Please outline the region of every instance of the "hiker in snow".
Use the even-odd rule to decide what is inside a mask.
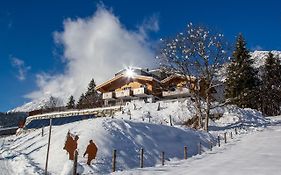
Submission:
[[[74,139],[73,138],[70,133],[71,132],[68,132],[67,137],[64,148],[62,149],[65,149],[69,154],[69,160],[74,160],[74,153],[77,148],[77,142],[79,138],[77,135],[76,135]]]
[[[97,147],[93,141],[94,140],[90,140],[89,143],[89,145],[88,145],[84,154],[83,156],[84,158],[86,154],[88,154],[88,158],[87,163],[89,166],[91,162],[94,158],[95,159],[97,152],[98,148]]]

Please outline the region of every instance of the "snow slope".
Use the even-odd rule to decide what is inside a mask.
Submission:
[[[281,143],[281,120],[279,120],[279,124],[261,130],[257,132],[250,132],[246,135],[234,135],[235,139],[226,144],[222,144],[221,148],[216,147],[212,152],[208,151],[200,156],[195,156],[185,161],[176,161],[170,162],[165,167],[161,166],[150,168],[138,169],[122,172],[113,173],[119,175],[119,174],[126,175],[136,175],[140,174],[145,175],[162,175],[169,174],[186,175],[184,174],[195,175],[201,174],[208,175],[240,175],[244,174],[251,175],[279,175],[281,171],[281,165],[280,167],[281,157],[280,147]]]
[[[133,102],[124,107],[124,113],[120,112],[115,115],[114,119],[110,118],[106,118],[90,119],[53,127],[51,141],[49,171],[53,174],[67,174],[73,163],[67,161],[67,155],[63,148],[67,131],[79,135],[78,147],[79,151],[79,170],[85,174],[103,174],[111,172],[111,161],[113,148],[117,150],[117,170],[124,170],[139,167],[139,150],[143,147],[145,154],[145,167],[159,165],[159,158],[161,151],[165,151],[167,160],[175,160],[183,158],[183,147],[188,145],[189,156],[198,154],[198,142],[202,143],[203,149],[207,150],[209,146],[210,141],[214,142],[217,134],[225,131],[231,129],[236,126],[265,126],[270,122],[258,112],[251,109],[241,109],[234,106],[229,106],[222,108],[218,108],[215,112],[223,113],[223,117],[218,121],[212,122],[211,130],[214,136],[201,131],[197,131],[178,125],[192,116],[194,112],[187,99],[180,101],[164,101],[160,102],[160,110],[158,110],[158,103]],[[31,130],[18,136],[12,136],[5,138],[5,142],[1,139],[3,145],[0,150],[1,156],[0,163],[2,167],[11,167],[16,170],[5,174],[43,174],[45,163],[46,150],[48,135],[45,127],[44,137],[41,137],[41,129]],[[85,165],[86,158],[82,156],[90,139],[93,139],[99,149],[97,158],[93,163],[92,168]],[[173,127],[170,126],[169,115],[171,115]],[[12,169],[2,168],[10,171]],[[17,172],[18,168],[22,171]]]
[[[83,168],[81,168],[84,173],[93,172],[100,174],[109,173],[111,170],[112,149],[117,149],[117,169],[122,170],[130,168],[138,167],[139,163],[139,152],[140,148],[144,148],[145,152],[145,166],[153,166],[159,162],[159,156],[162,150],[167,150],[166,155],[167,159],[178,158],[182,158],[182,150],[185,145],[189,145],[190,153],[197,154],[197,145],[200,141],[205,148],[208,143],[212,139],[211,135],[201,132],[197,132],[191,129],[187,129],[153,124],[116,119],[101,118],[97,119],[91,119],[53,127],[52,134],[49,163],[49,171],[54,174],[59,174],[66,169],[69,164],[67,160],[68,157],[63,149],[66,134],[69,130],[73,133],[79,135],[78,147],[79,151],[79,162]],[[45,163],[45,158],[48,134],[41,137],[41,130],[38,129],[18,136],[9,137],[10,141],[6,141],[4,145],[1,149],[1,156],[13,167],[19,169],[29,170],[28,166],[34,167],[38,174],[42,174]],[[82,157],[90,139],[93,139],[99,148],[97,158],[94,162],[94,166],[90,168],[85,164],[86,159]],[[19,160],[23,161],[22,166],[17,163]],[[14,171],[13,174],[20,174],[22,173]],[[26,172],[23,174],[30,174]]]
[[[49,107],[50,103],[50,97],[52,96],[46,96],[41,98],[40,98],[24,104],[23,105],[13,109],[7,112],[27,112],[44,108]],[[62,106],[64,105],[64,101],[63,103],[62,99],[56,97],[52,97],[56,100],[56,105],[57,107]]]
[[[180,125],[195,115],[195,111],[191,101],[188,97],[187,99],[180,99],[174,100],[160,101],[156,103],[146,103],[142,101],[137,101],[129,103],[124,107],[124,113],[118,112],[115,117],[122,119],[130,119],[139,121],[139,120],[147,122],[150,120],[153,123],[170,125],[170,115],[172,120],[172,124]],[[219,113],[223,115],[221,119],[211,123],[211,129],[223,129],[230,128],[241,125],[258,126],[266,125],[269,121],[262,114],[262,113],[256,110],[247,108],[243,109],[238,107],[234,105],[229,105],[222,107],[218,107],[211,110],[211,113]],[[160,105],[160,110],[157,109]]]

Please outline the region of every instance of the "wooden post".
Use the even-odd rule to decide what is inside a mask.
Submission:
[[[212,146],[213,148],[212,141],[209,141],[210,147],[210,151],[212,151]]]
[[[220,136],[218,134],[218,147],[220,147]]]
[[[130,121],[132,119],[131,116],[131,111],[129,109],[128,113]]]
[[[170,126],[172,126],[172,118],[170,114],[169,116]]]
[[[41,135],[43,138],[44,134],[44,126],[42,126],[42,131]]]
[[[227,143],[226,132],[224,134],[224,142]]]
[[[144,159],[143,161],[144,150],[145,149],[141,148],[140,153],[140,168],[143,168],[144,166]]]
[[[48,164],[49,152],[50,146],[51,136],[52,122],[52,118],[50,118],[49,134],[48,143],[47,149],[47,153],[45,167],[45,175],[49,174],[48,173]]]
[[[237,135],[238,134],[237,129],[236,127],[235,129],[235,134]]]
[[[187,159],[187,146],[184,146],[184,159]]]
[[[77,164],[78,156],[78,152],[76,149],[74,153],[74,158],[73,171],[73,175],[77,175]]]
[[[233,136],[231,131],[230,134],[231,139],[233,139]]]
[[[112,172],[115,172],[116,168],[116,150],[113,150],[112,164]]]
[[[160,111],[160,101],[158,104],[157,111]]]
[[[164,156],[164,152],[163,150],[161,154],[161,158],[162,166],[164,165],[165,156],[164,158],[165,154]]]
[[[199,142],[198,147],[198,154],[201,155],[201,142]]]
[[[113,110],[110,110],[110,117],[113,118]]]

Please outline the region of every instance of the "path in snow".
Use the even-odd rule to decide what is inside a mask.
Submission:
[[[10,165],[9,164],[8,160],[3,159],[1,156],[1,153],[0,156],[0,168],[1,172],[0,170],[0,175],[4,175],[13,174],[14,172],[12,170]],[[4,146],[5,138],[6,137],[0,137],[0,147],[3,147]]]
[[[280,175],[281,171],[281,153],[280,149],[281,141],[281,124],[276,126],[272,126],[261,132],[255,132],[242,136],[238,137],[232,142],[222,146],[221,148],[215,148],[213,152],[209,152],[200,156],[196,156],[184,161],[172,162],[163,167],[160,166],[152,168],[147,168],[134,170],[126,172],[118,172],[115,174],[145,174],[149,175],[154,174],[169,174],[186,175],[184,174],[193,175],[198,175],[202,174],[207,175],[239,175],[243,174],[252,175],[265,175],[269,174],[274,175]]]

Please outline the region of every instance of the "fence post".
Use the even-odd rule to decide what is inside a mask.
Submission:
[[[170,126],[172,126],[172,118],[170,114],[169,116]]]
[[[160,111],[160,101],[158,104],[157,111]]]
[[[41,135],[43,138],[44,134],[44,126],[42,126],[42,131]]]
[[[50,118],[49,134],[48,142],[47,151],[46,161],[45,168],[45,175],[49,174],[48,173],[47,168],[48,170],[48,164],[49,152],[50,146],[51,136],[52,122],[52,118]]]
[[[224,134],[224,142],[227,143],[226,132]]]
[[[210,147],[210,151],[212,151],[212,148],[213,146],[211,141],[209,141]]]
[[[132,111],[128,110],[129,120],[133,119],[131,117],[131,112]]]
[[[164,158],[165,154],[164,156],[164,152],[163,150],[161,154],[161,158],[162,166],[164,165],[165,156]]]
[[[236,127],[235,129],[235,134],[237,135],[238,134],[237,129]]]
[[[230,134],[231,139],[233,139],[233,136],[231,131]]]
[[[184,146],[184,159],[187,159],[187,146]]]
[[[220,136],[218,134],[218,147],[220,147]]]
[[[73,171],[73,175],[77,175],[77,164],[78,156],[78,152],[79,151],[75,150],[74,155],[74,160]]]
[[[140,168],[143,168],[144,166],[143,156],[144,154],[144,150],[145,149],[141,148],[140,153]]]
[[[116,151],[114,148],[113,152],[112,163],[112,172],[115,172],[116,168]]]
[[[199,142],[198,147],[198,154],[201,155],[201,142]]]

